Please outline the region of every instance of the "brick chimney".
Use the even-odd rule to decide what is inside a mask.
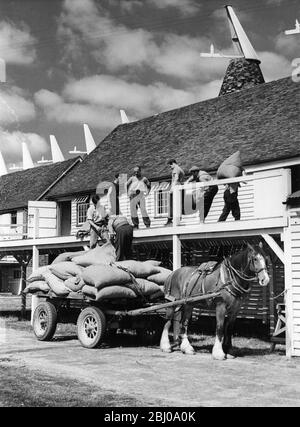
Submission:
[[[260,61],[242,58],[241,58],[231,60],[227,69],[219,95],[220,96],[250,88],[259,84],[265,83],[264,77],[260,68]]]

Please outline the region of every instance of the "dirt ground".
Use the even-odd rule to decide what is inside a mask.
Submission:
[[[42,379],[56,386],[55,397],[49,396],[50,405],[81,406],[82,402],[78,395],[68,401],[63,397],[66,390],[73,390],[71,381],[76,382],[73,387],[93,387],[89,394],[86,388],[85,395],[91,396],[91,406],[101,406],[110,405],[114,402],[120,406],[179,406],[183,407],[210,406],[300,406],[300,359],[287,360],[281,347],[274,353],[269,355],[269,343],[264,341],[252,338],[237,338],[235,343],[240,347],[241,356],[234,360],[214,361],[210,353],[213,342],[213,336],[194,337],[193,344],[197,352],[195,356],[186,356],[177,351],[170,354],[162,354],[158,347],[142,347],[134,336],[117,336],[108,340],[100,349],[90,350],[82,348],[72,330],[68,329],[68,334],[61,325],[54,341],[45,343],[37,341],[30,330],[28,322],[17,323],[6,321],[5,334],[1,320],[2,333],[0,341],[0,374],[4,372],[2,368],[6,368],[7,375],[1,376],[1,388],[9,381],[13,385],[14,371],[19,390],[30,377],[35,385],[31,389],[38,393],[39,386],[45,390],[45,386],[39,383]],[[31,399],[31,404],[42,405],[46,402],[40,399],[38,394],[36,401]],[[2,393],[0,397],[0,405],[5,406]],[[30,401],[23,404],[30,406]],[[115,395],[115,400],[110,397]]]

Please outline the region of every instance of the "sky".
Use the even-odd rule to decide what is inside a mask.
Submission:
[[[228,64],[229,59],[205,59],[200,57],[200,52],[208,52],[212,42],[218,51],[235,54],[223,0],[0,0],[0,58],[6,62],[6,83],[0,83],[0,149],[7,164],[18,164],[21,160],[21,141],[27,142],[34,161],[44,158],[51,158],[49,136],[54,133],[66,159],[73,156],[68,152],[75,146],[80,150],[84,150],[83,123],[87,123],[97,144],[120,123],[120,109],[124,109],[130,121],[141,119],[156,114],[217,96]],[[300,35],[284,36],[284,30],[295,28],[295,18],[300,18],[300,0],[231,0],[231,4],[262,62],[261,66],[266,82],[292,75],[291,61],[300,56]]]

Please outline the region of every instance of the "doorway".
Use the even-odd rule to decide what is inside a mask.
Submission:
[[[67,236],[71,234],[71,201],[64,201],[59,203],[60,213],[60,235],[63,236]]]

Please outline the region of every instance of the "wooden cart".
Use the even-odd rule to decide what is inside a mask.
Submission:
[[[100,345],[106,332],[121,329],[135,329],[145,343],[150,344],[156,342],[160,338],[167,308],[187,304],[191,304],[195,305],[201,301],[217,297],[220,293],[216,293],[202,294],[179,300],[168,302],[164,299],[160,301],[146,303],[139,298],[133,299],[116,299],[97,302],[79,293],[72,293],[67,297],[60,298],[51,293],[46,296],[43,294],[37,294],[41,301],[36,308],[33,317],[33,330],[38,340],[43,341],[50,341],[53,337],[56,331],[57,323],[72,323],[77,324],[77,332],[78,338],[84,348],[95,348]]]

